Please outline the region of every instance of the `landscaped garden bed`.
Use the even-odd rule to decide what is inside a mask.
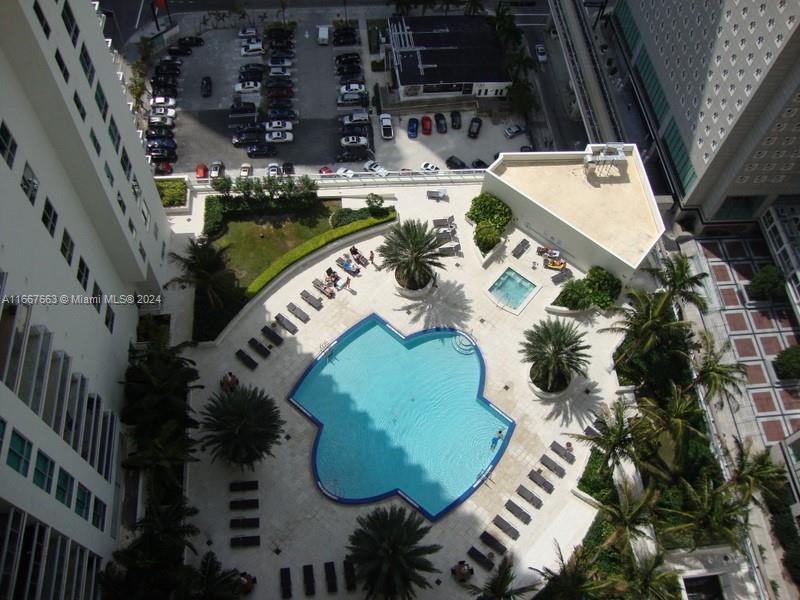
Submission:
[[[185,206],[187,202],[187,188],[186,179],[182,178],[171,178],[155,179],[155,184],[160,196],[162,204],[165,208],[171,208]]]

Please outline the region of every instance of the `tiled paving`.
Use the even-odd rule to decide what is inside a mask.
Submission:
[[[798,343],[798,325],[790,307],[759,307],[747,302],[744,287],[763,266],[769,264],[769,251],[764,239],[749,238],[745,239],[698,239],[697,243],[700,250],[698,256],[702,258],[718,295],[721,315],[736,359],[746,365],[746,393],[764,443],[769,445],[782,439],[791,432],[800,429],[800,392],[784,387],[776,377],[770,363],[781,350]]]

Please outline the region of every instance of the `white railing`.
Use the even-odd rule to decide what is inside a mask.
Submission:
[[[479,183],[483,181],[484,175],[484,169],[467,169],[452,171],[442,171],[434,173],[428,173],[416,171],[391,172],[386,176],[381,176],[374,173],[364,172],[354,172],[348,176],[336,173],[312,175],[320,187],[365,186],[386,186],[427,184],[436,185],[447,183],[460,184]]]

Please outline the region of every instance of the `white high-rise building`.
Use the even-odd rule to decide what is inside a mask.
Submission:
[[[123,88],[124,82],[102,32],[102,17],[88,0],[6,0],[0,3],[0,291],[4,300],[0,308],[0,599],[96,599],[96,575],[117,545],[123,446],[118,415],[123,402],[122,386],[129,345],[135,341],[139,310],[132,301],[155,302],[166,279],[165,262],[170,232]]]

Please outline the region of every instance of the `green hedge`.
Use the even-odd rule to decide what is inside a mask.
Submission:
[[[484,221],[477,224],[474,230],[474,236],[473,238],[476,245],[483,254],[487,253],[499,243],[501,237],[500,232],[492,222]]]
[[[247,297],[251,298],[285,269],[302,258],[333,241],[361,230],[396,219],[395,209],[389,209],[388,214],[382,217],[369,217],[328,231],[308,240],[284,254],[271,264],[249,284],[245,292]]]
[[[553,301],[554,305],[563,307],[573,310],[583,310],[595,306],[605,310],[613,305],[621,291],[622,283],[614,275],[602,267],[595,266],[590,269],[585,278],[567,282],[558,297]]]
[[[389,209],[378,207],[373,208],[365,207],[366,208],[356,209],[344,208],[334,211],[330,218],[331,227],[335,228],[340,227],[348,224],[354,222],[372,217],[382,218],[389,214]]]
[[[160,196],[163,207],[169,207],[182,206],[186,204],[187,187],[186,182],[183,178],[172,178],[168,179],[156,179],[155,184]]]
[[[603,504],[607,504],[616,499],[617,495],[611,476],[602,471],[603,463],[603,456],[601,452],[596,449],[592,449],[590,455],[587,465],[578,483],[578,489],[588,494]]]
[[[472,199],[470,209],[465,215],[476,224],[486,221],[491,222],[502,233],[512,218],[512,212],[509,206],[494,195],[484,192]]]

